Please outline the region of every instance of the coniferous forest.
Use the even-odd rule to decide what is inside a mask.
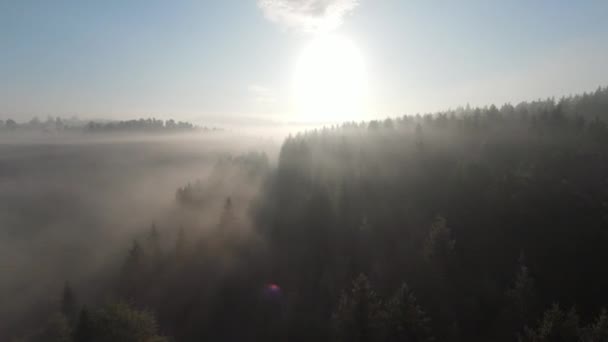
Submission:
[[[12,341],[118,342],[203,341],[335,341],[362,342],[397,341],[523,341],[608,342],[608,100],[608,87],[594,92],[570,97],[479,108],[466,107],[433,114],[405,116],[370,122],[346,122],[340,125],[294,133],[284,139],[277,150],[251,147],[207,156],[210,169],[161,194],[172,203],[171,210],[159,210],[131,223],[139,227],[124,235],[111,246],[115,256],[103,267],[85,277],[77,274],[66,280],[52,274],[56,285],[44,289],[46,301],[33,301],[12,317],[0,339]],[[77,251],[67,264],[92,251],[111,247],[94,241]],[[0,162],[1,177],[8,179],[17,172]],[[69,233],[87,235],[87,226]],[[132,201],[145,201],[145,194]],[[90,161],[97,167],[105,161]],[[68,209],[63,215],[76,215]]]

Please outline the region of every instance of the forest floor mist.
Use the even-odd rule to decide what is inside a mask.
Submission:
[[[96,283],[106,281],[107,269],[120,262],[133,237],[153,224],[163,227],[176,210],[176,189],[196,180],[205,180],[219,160],[250,151],[263,152],[276,156],[278,145],[270,138],[259,138],[252,134],[239,134],[228,132],[216,132],[207,134],[139,135],[128,134],[87,136],[79,134],[46,135],[42,134],[0,134],[0,246],[0,332],[5,331],[34,307],[48,306],[57,300],[56,294],[68,280],[75,285],[86,283],[86,292],[92,294],[99,290]],[[202,212],[190,219],[201,221]]]

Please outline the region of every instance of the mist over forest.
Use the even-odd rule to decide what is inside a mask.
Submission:
[[[182,129],[166,134],[149,119],[150,131],[132,122],[116,136],[117,124],[83,125],[79,133],[55,130],[50,141],[44,128],[21,136],[4,122],[0,137],[0,340],[14,341],[608,341],[608,275],[603,264],[608,255],[608,87],[593,92],[562,98],[478,108],[464,107],[431,114],[396,117],[301,130],[282,137],[206,129],[183,123]]]

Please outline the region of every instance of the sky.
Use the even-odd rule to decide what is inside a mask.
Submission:
[[[59,0],[0,0],[0,119],[12,118],[20,121],[51,116],[120,119],[144,117],[173,118],[201,123],[254,125],[298,120],[294,108],[294,74],[304,50],[323,33],[339,35],[355,45],[364,63],[366,79],[366,100],[363,118],[379,118],[437,111],[464,105],[502,104],[592,91],[608,82],[608,1],[530,0],[495,1],[383,0],[117,0],[95,1]]]

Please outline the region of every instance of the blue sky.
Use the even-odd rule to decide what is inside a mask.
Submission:
[[[588,91],[608,83],[608,1],[523,0],[503,1],[309,0],[236,0],[132,1],[0,0],[0,119],[79,115],[85,118],[129,118],[145,116],[172,117],[200,122],[228,123],[290,120],[290,91],[294,66],[302,49],[314,36],[302,24],[311,18],[324,19],[328,6],[335,5],[337,22],[331,28],[355,42],[365,59],[370,89],[369,117],[382,117],[438,110],[465,104],[480,105],[518,101]]]

